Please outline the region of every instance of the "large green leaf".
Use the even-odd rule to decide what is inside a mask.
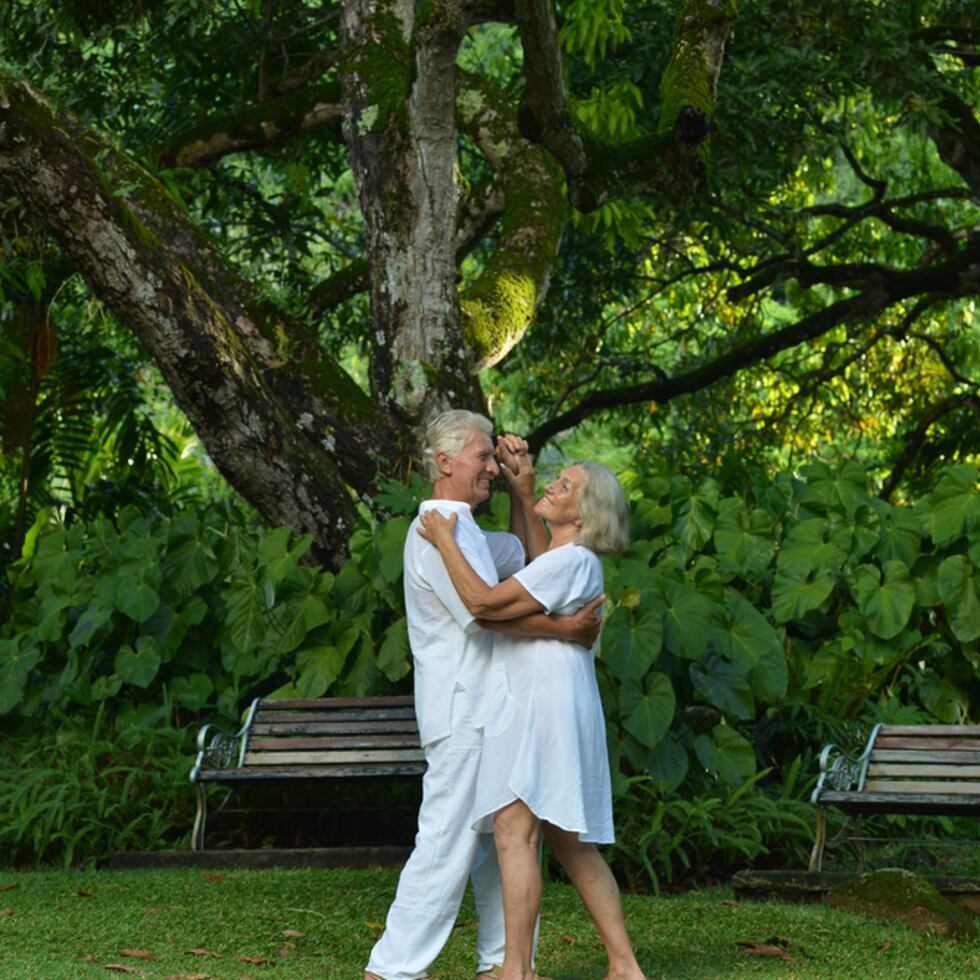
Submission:
[[[780,623],[802,618],[807,612],[819,608],[834,589],[834,576],[828,568],[814,566],[810,561],[804,560],[781,562],[776,573],[772,588],[772,610],[774,618]]]
[[[301,651],[297,655],[298,678],[295,683],[297,695],[302,698],[319,698],[329,689],[341,672],[347,657],[347,652],[339,650],[333,646],[323,646]]]
[[[663,629],[661,611],[654,607],[635,612],[625,606],[616,606],[604,622],[601,635],[600,655],[620,681],[637,680],[646,674],[654,664],[661,650]]]
[[[68,638],[70,648],[86,646],[96,631],[110,619],[113,611],[113,606],[104,602],[99,598],[90,603],[75,624]]]
[[[37,647],[26,645],[19,636],[11,639],[0,640],[0,715],[7,713],[17,706],[23,698],[31,670],[41,661],[41,652]]]
[[[669,678],[661,673],[651,673],[640,683],[629,681],[622,686],[621,701],[625,716],[623,724],[626,730],[644,746],[652,747],[659,743],[666,733],[674,716],[675,704],[675,694]]]
[[[185,598],[213,579],[218,572],[218,563],[210,547],[203,538],[193,538],[184,540],[168,551],[164,563],[165,580],[168,588],[176,594],[178,598]]]
[[[882,503],[882,507],[887,508],[882,517],[882,524],[880,537],[875,549],[875,553],[881,561],[898,560],[904,562],[907,567],[911,568],[919,556],[921,549],[921,519],[907,508],[895,507]]]
[[[159,575],[154,573],[156,569],[144,568],[140,570],[120,571],[116,600],[116,606],[121,612],[138,623],[144,623],[156,610],[160,603],[158,588]]]
[[[946,610],[950,625],[956,638],[964,643],[972,641],[980,637],[980,576],[976,569],[964,555],[954,555],[944,560],[939,569],[937,583],[938,591]]]
[[[650,774],[663,788],[665,792],[673,792],[683,781],[687,774],[689,766],[689,755],[684,746],[669,733],[647,753],[647,764]]]
[[[205,674],[198,672],[186,677],[176,677],[170,683],[170,690],[172,695],[179,704],[190,711],[198,711],[206,705],[214,689],[211,679]]]
[[[690,665],[690,677],[694,686],[708,702],[716,707],[725,715],[739,719],[748,719],[754,716],[755,705],[752,689],[748,678],[731,663],[710,652],[704,654],[699,662]]]
[[[744,575],[761,575],[770,563],[775,549],[773,538],[774,519],[767,511],[757,508],[750,511],[740,498],[726,498],[720,502],[717,521],[713,535],[715,548],[721,560],[722,569]]]
[[[814,463],[804,468],[803,473],[809,487],[813,490],[832,508],[849,516],[862,504],[866,503],[868,498],[867,477],[864,467],[854,460],[848,460],[836,472],[823,462]]]
[[[706,479],[679,504],[677,520],[674,525],[676,534],[684,545],[693,550],[700,550],[710,539],[715,523],[718,498],[718,488],[714,481]]]
[[[123,682],[145,689],[156,677],[161,663],[161,658],[155,641],[150,636],[140,636],[137,641],[135,650],[127,644],[122,646],[116,655],[114,665],[116,673]]]
[[[736,591],[728,590],[725,596],[724,623],[713,636],[713,644],[735,667],[742,675],[746,676],[755,695],[765,699],[774,699],[785,695],[788,679],[788,673],[781,635],[752,604]]]
[[[234,576],[222,594],[226,604],[226,624],[230,631],[232,639],[237,649],[244,652],[252,650],[259,645],[264,637],[267,627],[266,601],[264,593],[258,582],[243,569],[241,574]]]
[[[850,553],[852,543],[850,530],[836,520],[830,520],[822,518],[813,518],[801,522],[790,530],[781,544],[778,564],[780,568],[791,563],[805,563],[811,568],[825,568],[837,570],[843,565]]]
[[[396,517],[389,520],[381,527],[378,540],[379,544],[379,569],[386,583],[394,583],[398,581],[402,574],[404,544],[410,523],[409,517]]]
[[[710,638],[712,629],[716,621],[717,605],[686,584],[670,581],[665,584],[665,595],[667,606],[664,616],[664,642],[674,654],[692,660],[699,658]]]
[[[907,624],[915,604],[915,585],[906,566],[902,561],[893,560],[884,562],[884,581],[876,565],[860,565],[855,572],[854,594],[859,607],[866,617],[870,628],[875,635],[884,639],[889,639],[897,635]]]
[[[412,666],[412,655],[409,643],[406,618],[402,616],[387,628],[384,634],[377,657],[378,667],[388,680],[396,682],[408,674]]]
[[[751,746],[738,732],[726,725],[717,725],[711,735],[698,735],[695,739],[695,751],[701,763],[708,772],[716,775],[729,785],[738,786],[752,777],[756,770],[756,761],[754,752]]]
[[[932,538],[937,545],[945,545],[973,529],[980,517],[980,488],[977,468],[964,464],[953,466],[942,478],[931,496],[930,528]]]
[[[923,704],[940,722],[947,724],[958,724],[969,713],[970,700],[968,695],[950,682],[937,676],[934,672],[927,670],[917,678],[916,689]]]

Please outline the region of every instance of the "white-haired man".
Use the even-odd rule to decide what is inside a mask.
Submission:
[[[471,828],[473,798],[483,739],[484,695],[488,689],[493,637],[470,614],[457,595],[437,549],[416,533],[417,519],[407,534],[404,550],[404,584],[409,637],[413,654],[416,711],[427,764],[415,846],[402,872],[383,935],[372,951],[364,980],[419,980],[442,949],[454,925],[468,876],[472,881],[478,917],[477,980],[489,980],[503,961],[504,931],[500,877],[492,835],[479,835]],[[505,470],[511,501],[510,533],[483,533],[473,519],[472,510],[490,496],[492,479],[499,473],[490,420],[471,412],[456,410],[439,415],[426,430],[424,461],[433,486],[432,498],[421,505],[420,512],[433,508],[457,516],[456,540],[472,565],[490,586],[517,571],[547,547],[548,539],[541,521],[534,515],[534,477],[524,440],[514,436],[499,437],[496,451]],[[595,602],[570,617],[531,616],[493,626],[523,636],[554,636],[591,646],[598,631]]]

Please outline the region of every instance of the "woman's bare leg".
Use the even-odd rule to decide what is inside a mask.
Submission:
[[[540,864],[541,822],[522,801],[518,800],[496,812],[494,820],[494,834],[501,876],[504,910],[505,951],[503,969],[500,974],[501,980],[531,980],[534,975],[532,964],[535,926],[540,908],[542,887]]]
[[[545,823],[544,835],[583,901],[598,931],[608,955],[610,980],[644,980],[644,976],[637,962],[626,930],[618,886],[610,869],[594,845],[581,842],[576,835]]]

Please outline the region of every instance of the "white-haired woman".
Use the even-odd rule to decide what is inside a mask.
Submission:
[[[484,748],[477,784],[474,827],[488,830],[492,819],[503,884],[506,948],[501,980],[532,980],[533,935],[541,900],[540,839],[542,831],[582,898],[600,934],[609,959],[609,978],[643,978],[625,928],[618,885],[595,845],[614,841],[610,780],[603,713],[594,671],[594,650],[558,640],[509,638],[504,632],[494,642],[495,693],[487,711]],[[601,464],[580,461],[563,469],[534,507],[534,514],[548,522],[551,543],[523,569],[491,589],[470,567],[454,539],[455,520],[431,511],[423,516],[420,532],[439,549],[457,591],[472,614],[496,624],[533,612],[568,613],[602,592],[603,576],[599,555],[620,552],[628,543],[626,498],[615,476]]]

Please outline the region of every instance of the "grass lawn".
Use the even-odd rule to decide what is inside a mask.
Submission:
[[[232,871],[217,873],[156,871],[0,872],[0,979],[81,978],[128,974],[162,978],[304,978],[358,980],[395,888],[397,872],[385,870]],[[980,947],[929,938],[899,926],[890,927],[820,906],[734,902],[725,890],[713,890],[668,897],[625,896],[628,924],[642,965],[650,978],[778,977],[912,980],[980,977]],[[572,888],[551,884],[545,888],[538,967],[557,980],[602,980],[605,957]],[[431,977],[464,980],[472,976],[476,918],[468,896],[451,940],[430,972]],[[767,943],[785,949],[784,958],[747,954],[738,942]]]

